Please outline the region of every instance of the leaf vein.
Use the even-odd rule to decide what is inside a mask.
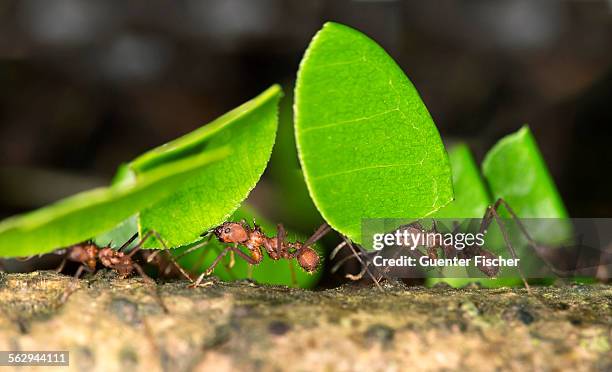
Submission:
[[[343,175],[360,172],[366,170],[385,168],[408,167],[412,167],[418,164],[412,163],[397,163],[395,164],[390,164],[378,165],[368,166],[341,171],[322,175],[311,177],[311,179],[316,179],[318,180],[336,176]]]
[[[330,123],[308,128],[301,130],[301,133],[304,133],[316,130],[329,128],[331,127],[348,124],[372,119],[381,116],[383,116],[392,112],[396,112],[397,111],[401,113],[398,107],[392,109],[377,113],[369,116],[341,121]]]

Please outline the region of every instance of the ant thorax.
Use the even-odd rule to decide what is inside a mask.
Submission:
[[[274,238],[270,238],[263,235],[262,243],[268,254],[270,258],[276,260],[280,259],[283,254],[287,251],[282,247],[283,243],[281,241],[281,247],[278,247],[278,239]]]
[[[134,269],[133,264],[131,257],[126,255],[122,252],[116,251],[109,247],[107,247],[100,250],[98,256],[101,263],[106,267],[111,268],[117,271],[121,277],[126,277],[131,274]]]
[[[242,243],[244,245],[250,250],[252,250],[261,247],[264,243],[267,238],[261,231],[255,230],[249,232],[247,240]]]
[[[115,261],[116,261],[115,256],[118,252],[114,252],[112,249],[108,248],[104,248],[100,250],[99,255],[100,262],[105,266],[107,267],[112,265],[114,260]]]

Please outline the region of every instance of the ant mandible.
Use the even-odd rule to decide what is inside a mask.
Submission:
[[[314,273],[319,266],[320,258],[315,250],[310,247],[332,229],[328,224],[323,224],[304,242],[289,242],[286,238],[286,232],[282,224],[277,224],[277,236],[269,237],[264,234],[259,226],[254,223],[254,228],[250,227],[246,221],[236,222],[227,222],[209,231],[213,233],[221,243],[230,244],[215,259],[209,268],[203,273],[198,278],[191,286],[197,288],[205,277],[211,274],[222,258],[229,253],[236,254],[251,265],[258,265],[263,259],[262,247],[272,260],[288,259],[286,260],[296,259],[300,267],[308,273]],[[186,254],[203,246],[198,244],[182,254]],[[249,255],[239,249],[239,245],[248,248]]]

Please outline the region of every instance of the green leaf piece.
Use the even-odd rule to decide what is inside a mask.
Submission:
[[[361,218],[421,218],[436,211],[451,201],[453,196],[451,172],[447,155],[434,122],[415,88],[400,68],[380,46],[363,34],[346,26],[335,23],[326,23],[313,39],[300,65],[295,92],[295,118],[296,138],[300,159],[310,194],[321,215],[336,230],[357,242],[361,241]]]
[[[487,154],[482,165],[482,170],[491,190],[494,200],[502,196],[522,218],[567,218],[568,214],[531,131],[528,126],[523,126],[520,130],[501,139]]]
[[[0,223],[0,257],[24,256],[44,253],[91,238],[100,233],[109,230],[141,209],[171,194],[189,179],[214,163],[228,156],[229,148],[220,148],[201,155],[173,162],[155,169],[133,182],[127,182],[104,188],[99,188],[77,194],[35,211],[7,219]]]
[[[449,204],[441,209],[432,216],[435,218],[455,218],[459,219],[472,218],[482,218],[490,202],[490,198],[487,187],[482,178],[479,169],[469,148],[466,144],[461,143],[451,147],[448,153],[452,170],[454,193],[455,199]],[[444,278],[430,278],[426,279],[426,285],[431,286],[440,282],[444,282],[454,287],[462,287],[474,281],[474,280],[460,276],[465,274],[465,268],[457,267],[449,267],[443,271],[445,276],[452,276],[454,271],[460,273],[457,278],[450,277]]]
[[[312,248],[316,250],[321,258],[321,266],[317,272],[310,274],[302,270],[295,260],[271,260],[265,252],[263,262],[251,268],[244,260],[236,255],[234,267],[230,268],[230,256],[226,256],[217,266],[213,274],[223,280],[236,280],[250,278],[260,283],[308,288],[314,287],[320,278],[323,271],[324,256],[320,246],[314,244]],[[186,256],[179,261],[182,266],[191,271],[200,273],[208,269],[214,260],[223,249],[223,245],[213,236],[209,243],[200,249]],[[254,219],[267,236],[276,236],[276,225],[262,218],[249,206],[242,206],[228,220],[237,222],[243,219],[251,223]],[[308,238],[288,230],[287,237],[289,241],[304,241]],[[190,246],[187,246],[174,251],[173,255],[179,255]],[[295,275],[296,283],[292,281],[291,266]],[[249,252],[243,248],[245,253]]]
[[[276,134],[278,102],[282,94],[281,87],[274,85],[253,99],[204,126],[186,135],[150,151],[131,162],[127,165],[134,173],[137,179],[146,175],[161,164],[205,151],[225,146],[231,147],[232,151],[230,156],[212,165],[196,176],[186,181],[174,194],[141,211],[139,215],[139,227],[141,234],[146,230],[156,230],[168,246],[175,247],[189,244],[198,240],[202,232],[220,224],[228,218],[239,206],[256,184],[269,161]],[[149,239],[144,246],[150,248],[161,248],[161,244],[154,239]]]
[[[529,223],[530,233],[539,243],[548,243],[552,245],[562,242],[567,243],[572,237],[573,230],[567,218],[568,214],[563,202],[550,174],[533,135],[528,126],[523,126],[520,130],[504,137],[487,153],[482,164],[483,173],[493,196],[493,201],[500,197],[505,199],[520,218],[543,218],[540,224],[533,221]],[[479,280],[484,287],[521,286],[523,282],[518,278]],[[523,268],[541,263],[522,260],[521,264]],[[511,217],[503,207],[499,213],[504,217]],[[530,249],[527,245],[517,247],[519,254],[522,249]],[[500,252],[505,252],[505,248],[499,247]]]
[[[138,232],[138,228],[137,224],[138,218],[136,214],[121,222],[111,230],[99,234],[92,239],[97,246],[109,246],[113,248],[119,248],[131,238],[134,234]],[[132,247],[139,243],[138,238],[127,247]]]
[[[279,124],[277,136],[271,158],[266,172],[272,182],[268,186],[278,188],[274,191],[276,202],[274,216],[280,220],[290,222],[292,227],[306,233],[314,226],[322,225],[323,220],[312,199],[309,194],[303,173],[300,167],[296,146],[293,119],[293,88],[281,102],[279,108]],[[281,192],[288,189],[292,192]]]
[[[433,218],[455,218],[459,219],[470,218],[481,218],[484,214],[491,202],[487,187],[483,180],[479,169],[469,148],[466,144],[462,143],[454,146],[448,151],[451,166],[454,192],[454,200],[437,212],[433,214]]]

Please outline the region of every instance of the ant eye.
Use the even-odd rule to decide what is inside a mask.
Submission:
[[[224,233],[228,234],[232,231],[231,230],[230,228],[226,228],[224,231]]]

